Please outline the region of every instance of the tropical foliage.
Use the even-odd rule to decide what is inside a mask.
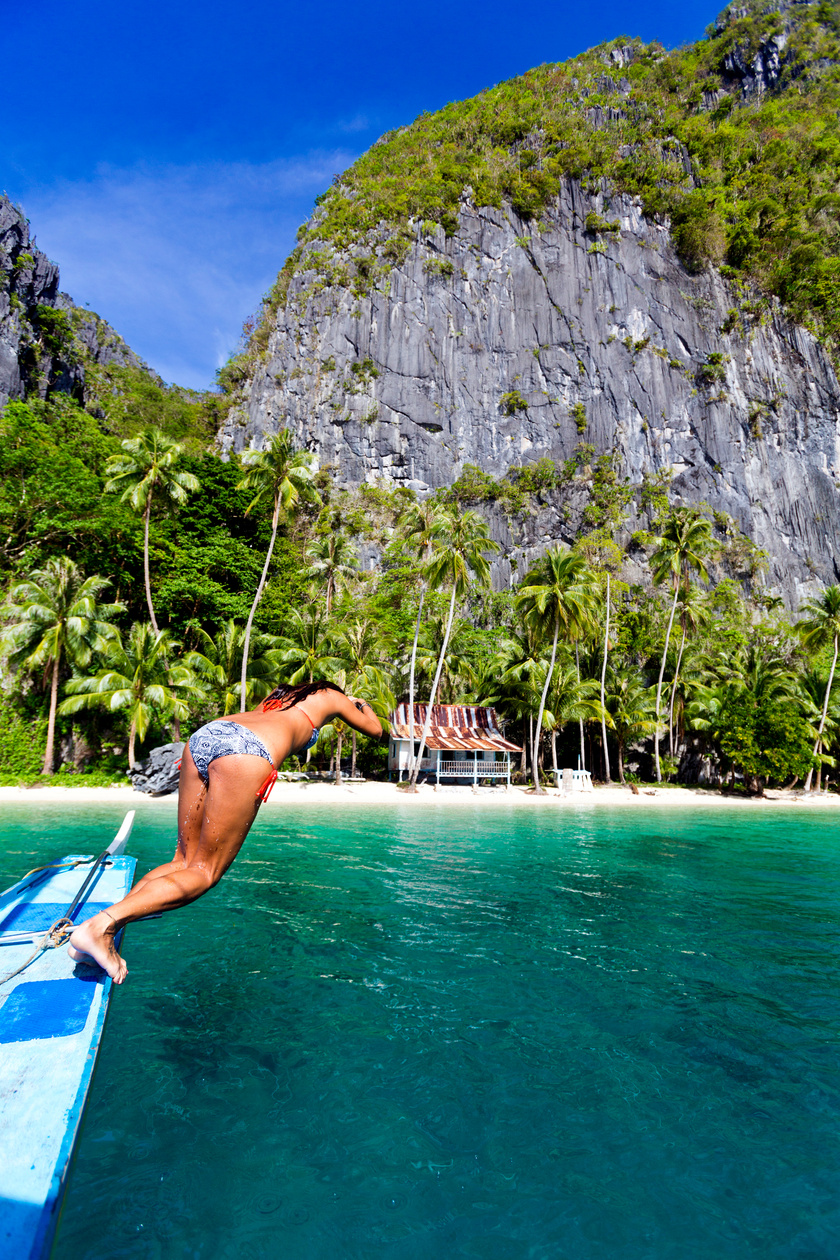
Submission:
[[[107,579],[95,576],[85,578],[76,564],[65,558],[49,560],[43,569],[34,569],[27,580],[13,585],[6,609],[11,625],[4,631],[2,645],[8,653],[12,664],[18,664],[26,672],[44,671],[49,680],[49,716],[42,774],[51,774],[53,770],[54,737],[60,673],[65,664],[80,668],[87,665],[96,649],[108,649],[117,635],[110,619],[122,609],[118,604],[102,605],[98,598],[110,584]]]

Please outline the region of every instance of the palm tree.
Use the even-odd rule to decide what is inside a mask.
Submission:
[[[607,718],[605,707],[605,683],[609,646],[610,616],[611,609],[610,598],[610,573],[607,569],[606,578],[606,600],[604,642],[600,688],[600,700],[602,711],[601,721],[605,768],[605,779],[608,786],[611,782],[609,752],[607,740],[606,724]]]
[[[523,733],[520,763],[520,773],[524,779],[527,767],[526,755],[529,742],[529,728],[533,735],[533,714],[538,705],[543,683],[541,672],[542,663],[537,631],[531,623],[523,622],[520,630],[503,640],[494,656],[479,669],[474,680],[474,699],[477,704],[497,706],[504,716],[521,721]]]
[[[727,682],[731,693],[750,696],[756,701],[770,700],[795,702],[799,693],[799,680],[789,661],[776,645],[756,638],[733,653],[720,652],[712,663],[712,668],[717,670],[719,678]]]
[[[213,637],[199,626],[195,628],[199,647],[185,656],[184,664],[193,671],[213,697],[214,705],[227,715],[236,711],[240,704],[241,670],[244,641],[244,628],[230,618]],[[252,637],[252,650],[248,663],[246,704],[250,706],[261,701],[272,689],[278,672],[280,639],[276,636],[257,634]]]
[[[575,647],[575,661],[579,685],[583,685],[581,676],[580,655],[581,640],[594,633],[597,624],[596,611],[601,598],[599,574],[589,566],[581,581],[585,589],[585,601],[591,612],[591,620],[588,624],[575,631],[572,637]],[[584,724],[585,716],[581,715],[578,720],[579,729],[580,761],[581,768],[586,769]]]
[[[268,502],[272,503],[272,529],[270,543],[258,586],[245,628],[240,685],[240,712],[246,710],[247,670],[252,625],[256,610],[262,596],[275,543],[281,511],[288,514],[302,499],[311,502],[319,501],[319,497],[312,483],[314,456],[306,451],[294,450],[291,433],[286,428],[273,436],[264,450],[252,450],[245,453],[241,461],[250,469],[236,488],[254,491],[254,497],[246,510],[246,514]]]
[[[332,679],[332,673],[341,666],[333,648],[331,638],[334,629],[322,608],[315,604],[307,604],[301,609],[292,609],[286,618],[283,635],[279,637],[278,661],[293,668],[288,680],[293,685],[318,679]]]
[[[590,606],[583,582],[587,574],[587,565],[581,556],[555,548],[548,551],[535,568],[528,573],[516,596],[516,604],[526,619],[531,621],[544,637],[548,632],[553,634],[550,662],[540,698],[535,735],[532,746],[532,763],[535,793],[543,793],[538,770],[538,751],[547,694],[551,685],[556,658],[559,633],[561,624],[571,638],[577,639],[590,623]]]
[[[131,628],[127,644],[118,636],[105,645],[103,655],[105,663],[95,675],[73,678],[66,685],[68,696],[59,707],[60,714],[72,714],[82,710],[103,707],[112,712],[128,710],[129,723],[128,766],[134,769],[136,738],[144,739],[156,709],[161,716],[174,716],[184,721],[189,713],[188,699],[200,697],[201,691],[192,672],[182,664],[170,667],[169,658],[178,646],[167,630],[155,632],[149,623],[135,623]]]
[[[335,637],[335,651],[344,672],[347,688],[352,695],[362,694],[371,706],[379,719],[386,725],[395,704],[395,698],[387,683],[380,665],[380,638],[374,623],[367,619],[362,618],[341,627]],[[351,778],[355,778],[357,747],[357,732],[352,729]]]
[[[833,643],[833,654],[814,751],[815,756],[822,740],[838,656],[838,647],[840,643],[840,586],[835,585],[825,589],[817,599],[808,600],[803,607],[805,618],[797,625],[806,648],[818,649]],[[809,770],[804,790],[810,790],[813,770]]]
[[[490,585],[490,568],[485,553],[499,551],[499,546],[490,538],[486,522],[478,513],[468,510],[462,513],[455,512],[443,514],[434,532],[435,542],[445,540],[446,546],[438,550],[427,567],[429,585],[451,584],[452,590],[444,638],[431,691],[417,758],[410,777],[410,790],[416,790],[416,780],[432,721],[432,713],[455,612],[456,599],[465,592],[473,578],[481,585]]]
[[[650,688],[645,687],[638,672],[629,665],[609,670],[605,699],[605,706],[611,718],[617,744],[619,782],[625,785],[624,757],[627,746],[641,740],[655,731],[656,725],[654,717],[655,707]]]
[[[50,699],[47,736],[42,775],[53,774],[55,724],[60,670],[66,662],[81,669],[88,666],[92,653],[118,634],[109,619],[124,609],[122,604],[100,604],[98,598],[111,582],[99,576],[84,577],[78,566],[66,557],[50,559],[44,568],[33,570],[28,579],[13,586],[3,612],[14,622],[0,635],[0,646],[9,654],[11,663],[30,671],[42,668],[51,669]]]
[[[553,765],[556,770],[555,733],[571,722],[581,723],[600,720],[606,725],[611,725],[609,714],[605,712],[598,698],[598,689],[594,679],[581,680],[579,669],[570,654],[564,653],[559,656],[554,672],[554,679],[547,698],[547,705],[551,712],[554,724],[552,746]]]
[[[438,692],[441,703],[455,703],[458,695],[466,691],[471,691],[474,681],[471,658],[461,648],[463,632],[469,628],[469,623],[456,615],[450,631],[447,649],[439,681]],[[417,677],[428,682],[433,678],[446,632],[447,618],[445,612],[431,616],[422,630],[416,658]]]
[[[147,602],[152,627],[157,634],[158,627],[151,597],[149,562],[149,528],[152,503],[156,494],[179,504],[185,501],[189,492],[199,490],[199,480],[191,473],[180,470],[178,465],[183,455],[183,447],[152,426],[146,429],[136,437],[123,440],[121,444],[124,454],[111,457],[106,466],[107,481],[104,488],[107,493],[122,491],[121,499],[128,502],[135,511],[142,512],[144,521],[144,577]]]
[[[709,577],[704,558],[712,547],[711,527],[708,519],[695,509],[678,509],[669,516],[651,559],[654,582],[658,585],[670,579],[673,583],[674,593],[663,650],[656,692],[656,730],[654,736],[654,751],[657,783],[662,781],[659,753],[660,726],[659,721],[662,686],[669,643],[679,597],[681,581],[688,587],[692,570],[696,571],[704,578]]]
[[[675,751],[674,744],[674,711],[675,701],[688,630],[696,631],[708,618],[705,595],[694,588],[689,587],[683,591],[683,597],[680,603],[681,636],[671,688],[669,706],[669,755],[673,761]]]
[[[420,590],[409,671],[409,704],[408,711],[409,745],[408,773],[409,779],[413,771],[414,755],[414,733],[415,674],[418,645],[424,603],[428,585],[426,570],[432,558],[435,543],[442,520],[440,506],[430,500],[422,502],[414,501],[404,512],[397,523],[398,541],[420,562]]]
[[[686,709],[689,727],[703,735],[707,744],[716,748],[719,756],[719,745],[724,732],[722,721],[735,702],[747,707],[771,701],[802,707],[803,699],[800,680],[787,661],[774,644],[755,638],[749,643],[741,646],[734,652],[723,649],[713,656],[707,656],[700,680],[693,686],[693,695]]]
[[[339,585],[358,569],[358,559],[352,544],[342,532],[331,532],[312,541],[304,553],[311,563],[304,576],[308,578],[325,578],[326,614],[330,614],[333,600]]]
[[[829,705],[821,739],[816,727],[823,704],[826,687],[826,678],[825,671],[814,668],[799,674],[800,710],[806,721],[812,726],[817,749],[816,756],[817,765],[813,788],[815,792],[820,792],[823,766],[836,766],[836,759],[828,754],[827,750],[835,743],[838,730],[838,719],[840,715],[836,689],[830,694]]]

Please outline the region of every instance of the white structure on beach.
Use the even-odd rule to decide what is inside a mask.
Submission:
[[[591,772],[580,768],[576,770],[568,768],[554,770],[556,787],[566,794],[573,791],[593,791]]]
[[[435,776],[438,782],[444,779],[469,779],[475,784],[486,779],[504,779],[510,785],[511,753],[520,753],[522,748],[503,737],[498,727],[498,719],[494,709],[476,706],[435,705],[432,709],[432,721],[420,770],[426,777]],[[401,779],[408,774],[410,749],[409,706],[401,703],[392,715],[389,748],[389,770]],[[414,735],[414,755],[418,754],[428,709],[426,704],[414,704],[413,709]]]

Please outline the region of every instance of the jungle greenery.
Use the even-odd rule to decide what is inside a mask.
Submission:
[[[499,501],[496,483],[467,471],[461,483],[419,502],[409,490],[388,484],[341,491],[281,434],[263,462],[195,453],[154,426],[114,433],[70,398],[57,397],[9,404],[0,420],[0,557],[6,590],[2,646],[8,697],[0,727],[0,776],[16,781],[45,773],[124,774],[127,762],[203,720],[258,703],[280,677],[295,681],[324,677],[367,695],[385,718],[398,698],[493,704],[523,752],[518,769],[539,787],[551,767],[581,760],[599,776],[606,771],[603,741],[622,781],[639,776],[691,776],[702,761],[712,779],[748,790],[812,778],[816,787],[834,764],[840,720],[836,662],[840,635],[840,591],[832,587],[805,605],[796,623],[764,588],[762,554],[720,514],[671,506],[664,480],[631,487],[617,474],[612,457],[584,453],[567,467],[543,462],[507,483],[529,504],[546,495],[589,494],[572,551],[553,549],[502,592],[490,589],[488,564],[494,549],[481,505]],[[155,443],[190,488],[184,495],[138,496],[136,508],[112,474],[119,461]],[[353,737],[351,760],[368,773],[385,768],[382,746]],[[324,732],[313,763],[327,769],[348,735],[338,724]],[[633,587],[621,578],[627,556],[647,568],[653,583]],[[160,629],[150,623],[144,571],[147,515],[149,595]],[[361,564],[361,547],[380,558],[372,569]],[[630,510],[649,527],[629,532]],[[612,582],[607,626],[607,578]]]
[[[610,197],[618,192],[637,196],[649,218],[670,221],[674,243],[690,271],[719,264],[733,280],[745,282],[740,319],[762,313],[762,294],[779,297],[793,317],[813,330],[836,357],[840,342],[840,4],[826,1],[782,6],[782,13],[758,0],[727,8],[700,42],[674,50],[621,37],[564,63],[544,65],[385,135],[321,195],[312,218],[299,230],[299,243],[264,300],[261,315],[246,327],[247,345],[219,372],[220,387],[230,395],[250,374],[252,361],[263,352],[294,273],[315,272],[315,285],[350,287],[360,295],[386,283],[388,272],[422,241],[441,252],[443,237],[455,234],[462,198],[468,194],[477,206],[511,206],[536,234],[549,219],[562,180],[571,177],[605,196],[604,216],[591,212],[578,227],[592,248],[603,251],[620,230],[620,220],[610,217]],[[780,64],[760,89],[750,85],[756,58]],[[441,254],[436,265],[441,275],[452,272],[452,261]],[[515,411],[518,397],[505,395],[506,408]]]

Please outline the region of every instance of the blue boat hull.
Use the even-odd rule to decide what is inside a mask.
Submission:
[[[17,975],[0,984],[0,1257],[4,1260],[43,1260],[52,1244],[70,1164],[107,1015],[113,982],[98,968],[74,964],[64,947],[46,950]],[[56,867],[24,880],[0,896],[0,978],[7,976],[30,956],[46,930],[65,912],[94,864],[86,855],[70,855],[56,861]],[[116,852],[98,870],[72,920],[80,922],[123,897],[133,882],[136,859]],[[123,848],[130,828],[130,817],[121,830]]]

